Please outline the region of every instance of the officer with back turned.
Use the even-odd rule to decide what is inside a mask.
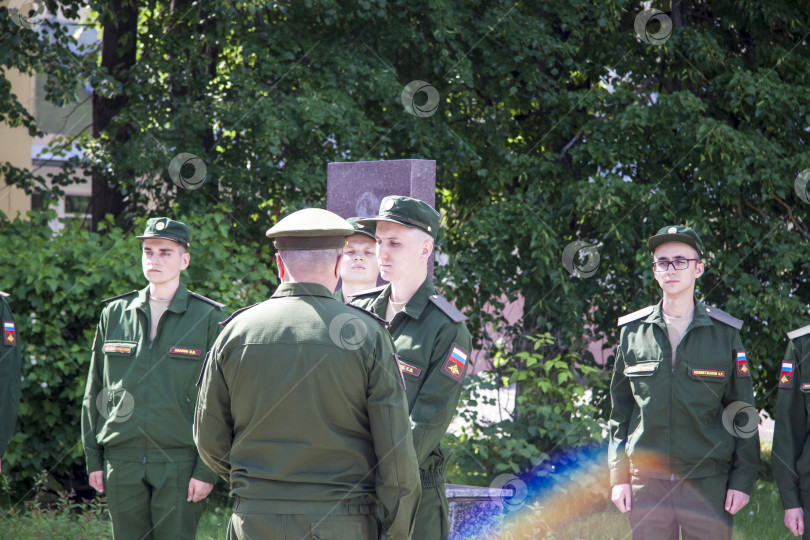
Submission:
[[[420,488],[403,381],[384,322],[364,310],[348,305],[333,297],[346,238],[354,232],[350,224],[335,214],[321,209],[305,209],[287,216],[266,232],[278,250],[276,257],[281,284],[270,299],[234,314],[226,323],[203,372],[193,431],[202,458],[229,483],[236,501],[228,530],[228,539],[289,539],[316,538],[340,540],[377,539],[381,530],[392,539],[410,539]],[[378,503],[382,505],[382,524],[378,524]]]

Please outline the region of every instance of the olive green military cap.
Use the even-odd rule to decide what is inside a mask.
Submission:
[[[164,239],[176,242],[187,248],[190,246],[190,233],[189,228],[183,223],[166,217],[148,218],[144,233],[136,238],[141,240],[150,239]]]
[[[357,222],[363,218],[353,217],[346,220],[352,225],[354,231],[354,235],[364,235],[371,238],[372,240],[376,240],[376,223],[369,225],[362,225]]]
[[[360,219],[359,224],[369,226],[378,221],[386,221],[422,230],[430,235],[435,241],[438,235],[440,223],[440,214],[429,205],[423,201],[404,196],[387,196],[381,201],[379,213],[377,217]]]
[[[266,232],[266,236],[274,239],[274,246],[279,250],[314,250],[342,248],[346,242],[346,238],[354,233],[354,229],[350,223],[336,214],[326,210],[314,208],[309,208],[297,211],[283,218]]]
[[[698,233],[689,227],[670,225],[662,228],[653,236],[648,239],[648,245],[652,254],[659,245],[668,242],[679,242],[684,243],[692,247],[698,251],[699,255],[703,256],[703,246],[702,241]]]

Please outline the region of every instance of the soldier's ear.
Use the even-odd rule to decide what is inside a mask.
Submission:
[[[704,263],[701,261],[697,261],[696,264],[696,273],[695,277],[697,278],[703,275],[705,268]]]
[[[190,263],[190,255],[187,251],[182,254],[181,259],[181,270],[183,270],[187,269]]]

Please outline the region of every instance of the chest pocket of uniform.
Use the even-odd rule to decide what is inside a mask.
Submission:
[[[170,346],[168,350],[169,357],[190,360],[201,360],[204,356],[205,351],[199,348],[179,346]]]
[[[109,357],[132,357],[137,351],[138,343],[133,341],[106,341],[102,347],[102,352]]]
[[[401,372],[406,380],[417,381],[423,379],[425,376],[426,366],[419,362],[416,362],[408,358],[398,355]]]
[[[640,377],[651,376],[658,371],[662,359],[661,352],[653,349],[632,348],[625,354],[625,363],[624,374],[629,377]]]

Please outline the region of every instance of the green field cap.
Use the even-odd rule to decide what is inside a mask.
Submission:
[[[190,246],[190,233],[189,229],[184,223],[164,217],[148,218],[144,234],[136,237],[141,240],[150,239],[164,239],[176,242],[187,248]]]
[[[651,253],[660,245],[667,242],[679,242],[687,244],[697,250],[700,256],[703,256],[703,245],[700,236],[692,229],[688,227],[671,225],[662,228],[653,236],[648,239],[648,243]]]
[[[346,238],[355,232],[351,224],[336,214],[326,210],[314,208],[310,208],[297,211],[283,218],[266,232],[266,236],[274,239],[274,246],[279,250],[313,250],[342,248],[345,244]]]
[[[352,226],[354,230],[354,234],[364,235],[371,238],[372,240],[376,240],[375,234],[376,230],[376,224],[369,225],[362,225],[357,222],[362,218],[352,217],[347,219],[347,220]]]
[[[429,234],[435,241],[438,235],[440,223],[440,214],[424,201],[403,196],[387,196],[381,201],[379,215],[375,217],[359,219],[359,223],[365,226],[370,226],[379,221],[385,221],[420,229]]]

